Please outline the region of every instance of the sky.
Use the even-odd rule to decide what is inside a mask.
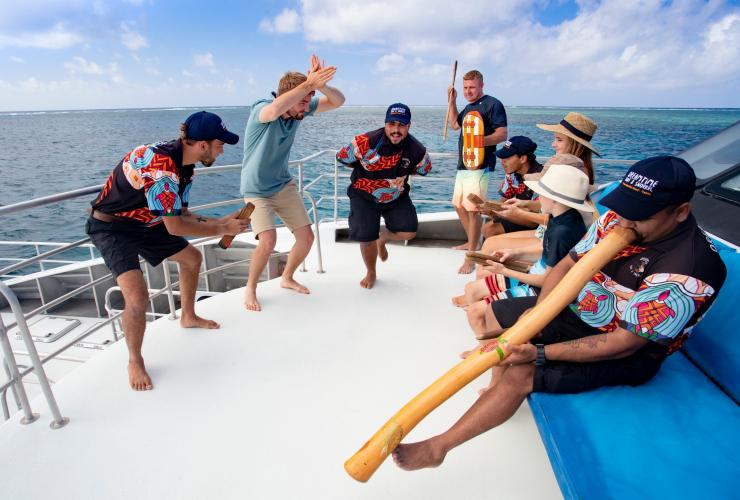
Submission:
[[[97,0],[0,0],[0,111],[119,108],[244,106],[270,94],[285,70],[306,71],[312,52],[339,69],[332,83],[346,95],[348,105],[381,105],[399,101],[414,105],[444,105],[455,59],[459,62],[458,90],[463,72],[476,68],[484,74],[485,91],[512,106],[740,107],[740,0],[464,0],[295,0],[291,1]]]

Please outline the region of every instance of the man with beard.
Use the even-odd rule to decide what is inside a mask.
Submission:
[[[337,108],[343,104],[344,96],[340,91],[327,85],[336,72],[336,66],[325,67],[314,54],[308,76],[298,72],[288,72],[280,80],[277,92],[272,98],[258,100],[251,107],[245,134],[243,162],[241,176],[241,193],[245,200],[254,204],[255,209],[252,215],[252,228],[258,240],[258,246],[252,256],[245,292],[244,306],[247,310],[260,311],[261,307],[256,295],[257,283],[276,244],[277,237],[275,215],[279,216],[295,237],[295,243],[289,254],[281,281],[281,287],[308,295],[309,289],[293,279],[294,272],[310,251],[314,238],[302,197],[288,169],[289,154],[300,123],[307,116]],[[321,98],[314,95],[317,90],[324,94]]]
[[[383,262],[388,258],[386,246],[387,241],[405,241],[415,237],[418,224],[416,210],[409,196],[408,176],[414,174],[425,175],[431,170],[431,163],[425,147],[409,133],[411,117],[410,109],[402,103],[391,104],[387,110],[384,127],[355,137],[353,141],[338,152],[337,160],[353,169],[350,185],[347,192],[350,199],[350,213],[349,218],[350,238],[360,243],[361,253],[368,272],[359,285],[367,289],[373,288],[376,278],[376,263],[378,254]],[[380,231],[381,214],[387,227]]]
[[[718,253],[691,213],[690,201],[696,186],[695,174],[687,162],[679,157],[662,156],[645,159],[634,164],[617,187],[600,201],[609,211],[598,219],[579,243],[549,273],[538,297],[523,297],[493,302],[485,321],[491,338],[513,325],[524,312],[548,295],[580,258],[617,226],[633,229],[638,237],[597,272],[582,289],[574,303],[567,307],[529,343],[511,346],[511,352],[499,367],[491,385],[465,414],[445,433],[419,443],[401,444],[393,453],[399,467],[409,470],[440,465],[449,451],[464,442],[509,420],[530,392],[577,393],[607,386],[644,384],[657,373],[663,361],[682,346],[717,296],[725,280],[727,270]]]
[[[138,146],[128,153],[114,169],[99,195],[92,203],[86,230],[120,287],[125,303],[122,321],[129,357],[128,371],[130,384],[133,390],[151,390],[153,385],[145,367],[141,351],[146,323],[146,315],[149,299],[147,285],[140,268],[139,255],[154,267],[166,259],[178,262],[180,275],[181,327],[219,329],[218,322],[198,317],[194,311],[195,295],[202,257],[200,253],[181,236],[214,236],[235,235],[247,229],[249,221],[236,219],[234,214],[221,218],[208,218],[188,212],[188,198],[196,161],[210,167],[223,152],[224,143],[235,145],[240,138],[227,130],[217,115],[202,111],[188,117],[180,127],[180,138],[174,141]]]

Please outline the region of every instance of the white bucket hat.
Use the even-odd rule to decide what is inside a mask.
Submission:
[[[594,208],[585,202],[587,196],[589,191],[589,180],[587,175],[580,170],[572,166],[560,164],[553,164],[538,181],[534,181],[524,180],[525,184],[531,189],[538,194],[580,211],[593,212]]]

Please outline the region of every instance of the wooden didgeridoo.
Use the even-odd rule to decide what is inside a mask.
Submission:
[[[616,227],[607,236],[580,259],[546,297],[497,339],[483,345],[421,392],[401,409],[373,435],[367,443],[344,464],[345,470],[357,481],[366,482],[386,458],[422,419],[460,389],[505,358],[510,352],[509,346],[526,343],[539,332],[576,298],[583,286],[620,251],[633,241],[636,235],[631,229]]]
[[[250,217],[255,208],[255,206],[249,201],[239,212],[236,217],[238,219],[244,219]],[[223,249],[228,249],[230,246],[235,236],[233,235],[224,235],[219,242],[218,246]]]

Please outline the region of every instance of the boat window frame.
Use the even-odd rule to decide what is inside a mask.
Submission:
[[[723,186],[726,182],[737,178],[740,185],[740,163],[738,163],[722,175],[713,179],[708,183],[702,187],[701,191],[710,196],[730,202],[736,205],[740,205],[740,189],[729,189]]]

